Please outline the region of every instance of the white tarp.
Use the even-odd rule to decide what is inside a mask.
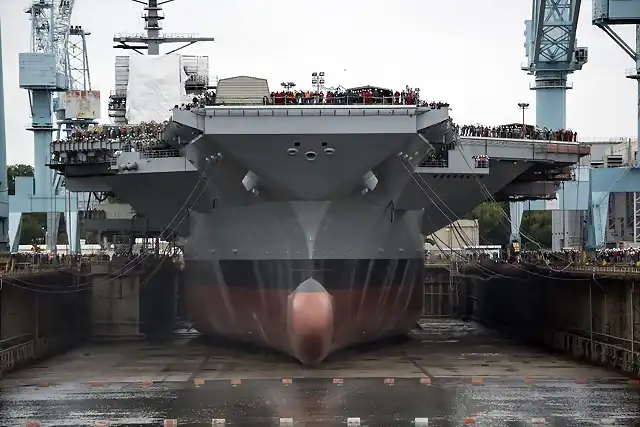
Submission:
[[[142,122],[154,121],[159,122],[169,119],[171,115],[171,111],[175,105],[180,105],[186,97],[185,88],[186,75],[182,65],[181,55],[149,56],[130,56],[128,87],[127,85],[126,118],[130,124],[138,124]]]

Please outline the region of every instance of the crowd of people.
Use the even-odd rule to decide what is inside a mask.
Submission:
[[[434,109],[449,108],[449,104],[445,102],[424,101],[419,98],[419,90],[408,87],[401,91],[395,91],[372,87],[365,87],[353,89],[342,89],[321,91],[317,90],[286,90],[270,92],[269,96],[263,96],[262,105],[312,105],[316,104],[331,105],[352,105],[356,104],[375,105],[415,105],[428,107]],[[218,104],[215,91],[208,91],[203,94],[194,96],[191,101],[174,107],[183,110],[190,110]],[[234,101],[222,101],[221,105],[227,104]]]
[[[479,137],[486,137],[516,139],[525,139],[549,141],[577,142],[577,132],[565,129],[555,130],[544,128],[535,128],[526,126],[523,133],[523,124],[512,124],[514,125],[493,126],[471,125],[457,126],[456,129],[460,136]]]
[[[14,253],[4,258],[4,267],[0,273],[8,274],[37,271],[41,270],[75,268],[82,270],[98,263],[102,264],[112,262],[139,262],[150,260],[156,260],[158,256],[146,253],[109,254],[105,252],[101,253],[84,254],[52,253],[41,251],[36,245],[32,251]],[[169,255],[159,255],[162,257],[172,258]]]
[[[453,256],[454,260],[465,263],[493,262],[498,263],[515,263],[532,266],[536,266],[561,270],[568,267],[588,266],[593,267],[635,267],[640,268],[640,248],[611,248],[589,251],[574,249],[564,249],[560,251],[554,251],[542,249],[522,251],[516,254],[508,254],[503,251],[499,254],[490,254],[480,251],[458,251],[450,253],[442,252],[426,252],[425,262],[429,264],[437,264],[447,261]]]
[[[419,99],[419,90],[415,90],[408,87],[401,91],[396,90],[395,92],[387,89],[372,87],[365,87],[355,89],[341,89],[324,91],[294,90],[272,92],[269,97],[263,97],[263,104],[268,105],[324,104],[347,105],[355,104],[378,105],[431,105]],[[439,102],[440,103],[432,103],[435,108],[441,108],[448,107],[448,104]]]
[[[124,142],[128,149],[136,151],[142,151],[143,149],[157,145],[162,139],[162,134],[169,121],[159,123],[153,121],[151,122],[144,122],[137,125],[128,125],[124,126],[114,125],[91,125],[85,129],[77,129],[71,132],[63,141],[86,142],[108,141],[111,142]]]
[[[633,266],[640,267],[640,248],[629,247],[631,248],[607,248],[594,251],[584,251],[576,249],[564,249],[560,251],[537,250],[527,251],[523,251],[520,256],[522,261],[529,264],[537,264],[541,265],[546,264],[555,265],[560,267],[568,264],[579,265],[602,266],[614,265]]]
[[[190,102],[184,103],[180,105],[175,105],[173,109],[187,110],[187,111],[195,109],[202,108],[209,106],[212,106],[216,104],[216,95],[215,91],[211,90],[201,94],[194,95]]]

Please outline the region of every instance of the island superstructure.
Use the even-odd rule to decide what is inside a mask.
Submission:
[[[53,167],[65,175],[68,189],[109,193],[129,204],[144,221],[146,233],[153,229],[161,238],[179,238],[184,250],[188,312],[200,332],[264,345],[286,352],[306,364],[317,364],[333,351],[359,342],[370,341],[408,331],[422,315],[424,246],[423,236],[442,228],[490,198],[497,200],[553,198],[559,181],[571,178],[567,168],[590,150],[577,143],[468,137],[459,137],[446,108],[382,101],[373,104],[343,103],[318,103],[267,105],[273,89],[264,78],[243,76],[218,80],[214,105],[172,109],[171,121],[153,144],[109,137],[55,142]],[[127,90],[126,103],[134,101]]]

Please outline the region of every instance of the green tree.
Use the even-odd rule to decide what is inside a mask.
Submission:
[[[30,165],[20,164],[10,165],[7,168],[7,173],[9,192],[10,195],[15,195],[15,178],[18,177],[28,176],[33,177],[34,175],[34,167]]]
[[[477,219],[479,224],[480,242],[481,245],[503,245],[508,242],[510,231],[510,225],[506,217],[508,217],[508,204],[502,203],[486,202],[475,208],[471,213],[467,215],[467,219]]]
[[[523,214],[521,226],[521,233],[525,234],[531,239],[523,238],[522,241],[523,247],[530,249],[539,249],[541,245],[544,248],[551,248],[552,244],[552,211],[528,211]],[[530,241],[532,240],[537,243],[537,244]]]
[[[484,245],[488,244],[501,245],[507,243],[510,235],[510,229],[509,208],[508,203],[502,202],[498,203],[490,202],[486,202],[474,209],[466,218],[477,219],[479,224],[480,240],[480,244]],[[526,211],[523,216],[520,229],[522,233],[526,234],[528,238],[524,238],[521,244],[529,249],[550,248],[551,246],[552,228],[551,211]],[[538,244],[530,242],[532,240]]]

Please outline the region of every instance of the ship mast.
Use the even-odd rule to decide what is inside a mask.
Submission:
[[[209,42],[214,41],[214,37],[200,37],[193,34],[166,34],[161,32],[162,28],[160,24],[161,20],[165,19],[162,6],[175,0],[131,0],[144,6],[145,33],[131,34],[118,34],[114,35],[113,40],[115,44],[113,48],[120,49],[127,49],[135,51],[141,54],[146,50],[148,55],[160,55],[160,46],[163,44],[184,43],[184,45],[165,53],[170,54],[199,42]]]

